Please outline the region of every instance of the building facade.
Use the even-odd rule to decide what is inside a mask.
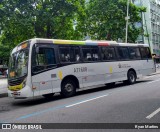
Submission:
[[[131,0],[135,5],[139,6],[143,6],[147,8],[147,10],[146,12],[141,14],[142,19],[142,23],[140,24],[143,28],[144,32],[145,35],[139,37],[137,41],[140,42],[146,43],[150,45],[151,50],[152,54],[157,54],[155,55],[160,56],[160,0]]]

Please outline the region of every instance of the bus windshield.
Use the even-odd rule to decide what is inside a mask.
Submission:
[[[12,54],[10,58],[9,71],[9,79],[13,79],[25,76],[26,74],[27,76],[28,61],[29,49],[25,49],[23,50],[19,50],[19,51]]]

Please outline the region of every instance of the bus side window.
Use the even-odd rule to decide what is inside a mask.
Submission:
[[[81,58],[80,51],[79,47],[75,46],[71,46],[70,49],[70,54],[71,60],[70,58],[71,62],[80,62]]]
[[[142,47],[140,48],[142,59],[151,59],[152,57],[151,56],[150,49],[147,47]]]
[[[55,59],[54,50],[48,48],[48,49],[45,50],[46,60],[46,64],[49,65],[57,63],[55,61]]]
[[[36,54],[36,65],[40,65],[38,66],[43,65],[41,66],[45,65],[45,51],[42,47],[41,49],[40,47],[39,52],[40,53]]]
[[[59,48],[60,52],[60,58],[61,62],[67,62],[65,63],[70,62],[68,63],[75,62],[79,62],[80,60],[81,55],[80,57],[80,51],[79,47],[75,46],[64,46],[66,47],[62,46]]]
[[[108,55],[107,48],[106,47],[102,47],[102,54],[101,52],[102,56],[103,61],[104,60],[108,60],[107,57],[108,59]]]
[[[92,49],[86,48],[82,48],[83,55],[84,61],[92,61],[91,50]]]
[[[140,51],[138,47],[129,47],[129,52],[131,60],[132,59],[141,59]]]
[[[76,62],[79,62],[80,60],[80,55],[78,54],[76,54]]]
[[[80,62],[81,60],[81,56],[79,47],[75,47],[74,50],[74,55],[75,59],[73,59],[77,62]]]
[[[129,59],[129,55],[128,48],[126,47],[119,47],[118,50],[119,57],[122,61],[123,60]]]
[[[61,47],[59,48],[60,54],[60,58],[61,62],[70,62],[70,51],[69,47]]]
[[[100,59],[99,54],[99,49],[97,48],[92,48],[91,51],[92,49],[92,53],[93,61],[98,61]]]
[[[106,47],[102,47],[102,59],[105,60],[115,60],[116,58],[116,56],[115,51],[113,47],[108,47],[110,48]]]
[[[115,52],[114,48],[108,48],[108,59],[111,60],[115,60],[116,58]]]
[[[149,48],[146,48],[147,57],[150,59],[152,59],[151,53]]]
[[[56,63],[54,49],[52,48],[44,48],[40,47],[39,49],[39,53],[34,53],[33,56],[34,54],[33,58],[32,65],[33,72],[37,72],[45,70],[50,68],[55,67]]]

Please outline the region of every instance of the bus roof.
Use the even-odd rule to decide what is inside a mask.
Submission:
[[[32,39],[31,38],[31,42],[33,40],[36,40],[37,43],[48,43],[53,44],[51,43],[55,44],[59,44],[63,45],[67,44],[72,45],[84,45],[99,46],[108,46],[110,45],[113,46],[111,45],[116,46],[137,46],[144,47],[148,47],[148,44],[142,44],[126,43],[118,43],[115,41],[99,40],[88,40],[84,41],[70,40],[53,39],[52,39],[36,38]]]

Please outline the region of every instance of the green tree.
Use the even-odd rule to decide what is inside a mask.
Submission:
[[[125,35],[126,21],[125,21],[127,6],[127,0],[90,0],[90,1],[87,8],[87,30],[90,35],[93,39],[97,39],[102,40],[100,39],[114,40],[118,40],[118,38],[121,38],[123,40],[125,39]],[[131,3],[130,2],[129,13],[130,18],[129,23],[128,38],[128,42],[135,42],[135,41],[142,30],[141,28],[137,28],[135,25],[135,22],[141,22],[141,18],[139,14],[142,12],[145,12],[145,8],[143,7],[138,7]]]
[[[2,31],[3,31],[0,37],[0,56],[9,56],[10,50],[14,47],[19,43],[25,40],[36,37],[46,38],[63,39],[74,39],[76,35],[75,31],[73,28],[73,22],[77,17],[81,16],[81,12],[83,12],[84,0],[11,0],[3,0],[0,4],[0,26]]]

